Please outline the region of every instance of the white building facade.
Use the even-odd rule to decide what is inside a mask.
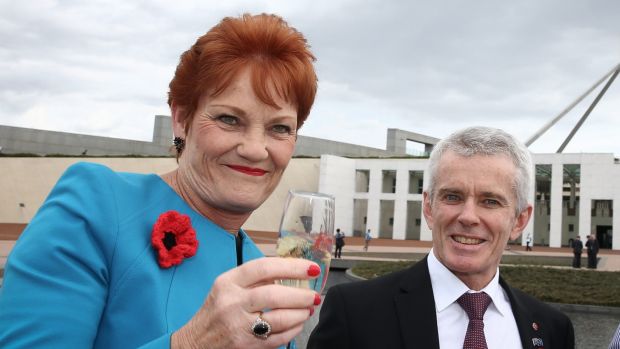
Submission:
[[[553,247],[569,246],[572,239],[579,234],[583,240],[588,234],[596,234],[601,247],[620,250],[620,238],[613,240],[613,232],[620,230],[620,215],[614,213],[620,200],[620,165],[611,154],[534,154],[535,172],[535,185],[530,194],[530,200],[534,205],[534,213],[519,242],[524,244],[526,235],[531,235],[535,244]],[[321,159],[318,191],[334,195],[336,199],[336,225],[348,235],[360,236],[369,228],[373,237],[403,240],[408,239],[429,241],[433,238],[422,214],[422,191],[427,181],[428,158],[392,158],[388,159],[350,158],[328,155],[323,155]]]

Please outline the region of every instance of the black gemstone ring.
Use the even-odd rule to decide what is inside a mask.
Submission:
[[[251,326],[251,331],[253,334],[255,336],[262,339],[267,339],[268,337],[271,333],[272,329],[271,330],[271,325],[267,322],[261,317],[262,313],[263,312],[261,312]]]

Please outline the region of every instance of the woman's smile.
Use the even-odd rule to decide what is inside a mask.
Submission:
[[[252,176],[261,176],[265,175],[268,171],[258,168],[254,168],[238,165],[225,165],[228,167],[236,171]]]

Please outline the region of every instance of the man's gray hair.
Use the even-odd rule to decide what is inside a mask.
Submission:
[[[517,200],[516,210],[517,214],[527,207],[528,203],[528,197],[532,184],[532,178],[533,164],[530,152],[523,143],[504,131],[499,129],[478,126],[476,127],[471,127],[460,130],[441,140],[434,148],[430,156],[428,182],[427,191],[429,192],[431,203],[434,198],[436,177],[439,163],[443,155],[447,151],[452,151],[461,156],[468,157],[476,155],[483,155],[490,156],[503,154],[509,157],[512,161],[516,168],[516,174],[513,186]]]

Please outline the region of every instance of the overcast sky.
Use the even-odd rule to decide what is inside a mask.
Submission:
[[[277,13],[306,35],[317,58],[319,90],[311,115],[299,134],[385,149],[387,128],[397,128],[441,138],[464,126],[479,125],[503,128],[525,141],[620,62],[620,0],[432,1],[376,1],[298,0],[294,1],[44,0],[30,1],[0,0],[0,124],[7,125],[150,141],[155,114],[169,115],[166,99],[168,85],[181,53],[224,16],[265,12]],[[620,156],[620,81],[619,77],[566,148],[565,152],[605,152]],[[529,148],[535,152],[555,152],[604,84],[600,86]]]

